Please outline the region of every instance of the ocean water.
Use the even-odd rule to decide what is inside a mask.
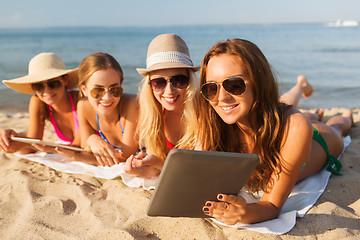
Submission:
[[[0,80],[19,77],[27,74],[28,61],[39,52],[54,52],[61,56],[68,68],[78,67],[83,58],[92,53],[100,51],[109,53],[115,57],[121,65],[125,74],[124,88],[126,92],[136,93],[141,76],[135,71],[136,67],[145,67],[147,47],[151,40],[160,33],[176,33],[186,41],[190,50],[191,57],[195,65],[200,65],[203,57],[213,44],[219,41],[234,38],[241,38],[249,40],[258,45],[270,62],[278,78],[280,93],[288,90],[296,83],[296,79],[299,74],[305,74],[315,89],[313,96],[308,99],[301,100],[299,108],[340,107],[356,108],[360,107],[360,27],[332,27],[325,24],[307,24],[305,25],[285,25],[195,26],[159,27],[107,27],[23,29],[0,29]],[[10,113],[27,110],[30,95],[17,93],[0,83],[0,112]]]

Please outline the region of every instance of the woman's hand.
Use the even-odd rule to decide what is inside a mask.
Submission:
[[[93,134],[88,137],[87,142],[87,147],[94,155],[100,166],[111,166],[115,164],[118,164],[119,162],[117,155],[119,154],[114,148],[99,136],[95,134]]]
[[[140,152],[139,154],[135,156],[133,161],[132,162],[132,167],[135,168],[139,168],[147,166],[149,167],[153,167],[161,171],[164,164],[164,160],[152,154],[147,154],[143,152]]]
[[[156,177],[160,174],[161,171],[162,170],[155,166],[159,164],[159,159],[162,161],[161,159],[153,155],[152,154],[148,155],[144,152],[140,152],[137,156],[132,155],[126,160],[124,168],[124,171],[136,177],[146,178],[148,179]]]
[[[16,148],[12,146],[14,142],[11,139],[12,136],[16,136],[18,135],[14,130],[10,129],[5,129],[7,130],[2,130],[0,133],[0,150],[8,153],[12,153],[17,151],[17,149],[14,149]]]
[[[237,222],[241,222],[242,218],[246,213],[246,201],[243,197],[239,196],[222,194],[218,194],[217,198],[220,202],[210,201],[206,202],[203,208],[204,213],[209,216],[213,217],[229,225],[233,225],[237,223]]]

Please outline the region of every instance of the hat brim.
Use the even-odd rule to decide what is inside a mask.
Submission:
[[[63,75],[68,75],[68,83],[67,87],[70,89],[77,88],[78,86],[78,68],[74,68],[76,69],[65,70],[59,69],[54,69],[47,71],[35,74],[30,74],[22,77],[9,80],[3,80],[2,82],[8,87],[16,91],[23,93],[29,94],[33,94],[35,93],[32,88],[31,85],[34,83],[45,81],[51,79],[62,76]]]
[[[164,69],[182,68],[191,69],[196,72],[197,71],[200,69],[200,66],[195,67],[185,64],[177,62],[171,63],[173,62],[168,62],[164,63],[161,63],[155,64],[149,68],[145,69],[146,68],[136,68],[137,71],[140,75],[145,76],[151,72],[154,71]]]

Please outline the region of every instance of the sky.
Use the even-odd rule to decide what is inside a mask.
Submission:
[[[267,24],[290,23],[315,23],[334,22],[339,19],[360,21],[360,0],[354,0],[239,0],[183,0],[179,1],[165,0],[65,0],[58,1],[53,0],[1,0],[0,15],[0,28],[28,28],[51,27],[86,26],[158,26],[232,24]]]

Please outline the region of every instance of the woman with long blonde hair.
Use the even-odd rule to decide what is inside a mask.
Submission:
[[[162,34],[153,39],[148,48],[147,59],[147,69],[136,69],[144,77],[141,83],[138,96],[139,108],[139,115],[137,129],[140,147],[147,150],[128,158],[125,170],[129,173],[139,177],[150,178],[158,175],[161,170],[168,152],[173,148],[194,148],[196,141],[194,132],[190,131],[192,125],[196,124],[197,118],[196,104],[198,78],[195,73],[200,67],[194,67],[190,57],[188,48],[184,40],[174,34]]]

